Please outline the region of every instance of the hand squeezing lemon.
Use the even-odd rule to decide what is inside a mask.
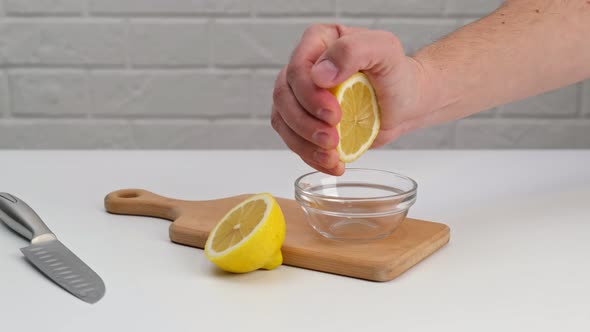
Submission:
[[[337,149],[341,161],[345,163],[350,163],[356,160],[370,148],[378,134],[380,129],[380,112],[375,91],[368,78],[364,73],[359,72],[354,74],[345,81],[330,90],[339,102],[341,108],[342,114],[341,120],[337,127],[340,139]]]
[[[240,273],[249,272],[260,269],[272,270],[279,266],[283,263],[281,248],[285,238],[286,226],[283,214],[276,200],[267,192],[250,197],[234,207],[221,219],[210,233],[205,245],[205,253],[209,260],[222,269],[229,272]],[[339,102],[342,112],[341,120],[337,127],[340,139],[337,149],[341,161],[348,163],[355,161],[371,147],[380,129],[380,112],[375,91],[366,75],[360,72],[355,74],[337,86],[330,90]]]
[[[285,238],[286,226],[283,214],[276,200],[269,193],[262,193],[250,197],[234,207],[221,219],[210,233],[205,245],[205,253],[209,260],[222,269],[229,272],[238,273],[250,272],[259,269],[271,270],[281,265],[283,261],[281,247]]]

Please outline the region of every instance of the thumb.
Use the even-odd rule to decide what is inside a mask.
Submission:
[[[370,76],[374,77],[390,73],[405,57],[404,51],[398,39],[391,33],[384,31],[366,31],[362,32],[343,36],[330,45],[314,64],[311,70],[311,77],[314,83],[320,87],[325,88],[331,88],[342,82],[355,73],[359,71],[364,71]]]

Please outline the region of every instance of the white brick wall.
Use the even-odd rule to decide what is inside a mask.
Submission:
[[[209,49],[211,33],[209,31],[209,24],[203,19],[190,21],[178,20],[171,22],[164,20],[153,21],[135,20],[130,21],[128,40],[129,50],[129,61],[131,65],[136,67],[147,66],[206,66],[209,62]]]
[[[583,86],[581,102],[582,104],[582,112],[586,117],[590,117],[590,81],[586,81],[584,85]]]
[[[569,118],[576,117],[580,111],[579,109],[578,96],[581,89],[581,84],[565,87],[561,89],[548,92],[535,97],[505,105],[499,107],[499,111],[502,116],[507,117],[560,117]]]
[[[299,0],[0,0],[0,148],[286,148],[269,123],[273,84],[279,69],[286,61],[308,24],[333,22],[389,30],[398,35],[407,51],[412,52],[462,25],[488,13],[501,4],[501,0]],[[466,119],[410,133],[385,148],[590,148],[590,81],[479,113]]]
[[[77,116],[84,115],[89,113],[88,78],[85,73],[75,70],[53,70],[49,71],[27,70],[10,71],[9,77],[12,93],[12,112],[15,117],[26,116],[35,116],[48,117]]]
[[[249,13],[249,1],[239,0],[88,0],[90,13],[97,14],[120,16],[121,15],[142,15],[169,16],[182,15],[180,16],[195,15],[222,14],[227,15],[234,15],[241,14],[245,15]]]
[[[255,72],[251,79],[250,85],[251,109],[252,114],[257,114],[268,117],[272,108],[272,98],[273,89],[275,80],[279,72],[279,68],[275,70],[259,70]]]
[[[584,119],[492,119],[488,120],[481,119],[473,120],[469,119],[457,123],[455,146],[459,148],[465,148],[470,149],[484,146],[488,148],[511,148],[515,147],[538,148],[590,148],[590,119]]]
[[[421,130],[412,132],[387,145],[388,148],[401,149],[452,149],[455,145],[455,140],[456,122],[451,122],[449,123],[442,124],[432,127],[427,130]]]
[[[0,22],[0,64],[6,65],[27,66],[69,66],[84,65],[91,67],[110,65],[117,65],[121,66],[125,64],[125,23],[118,20],[89,20],[78,18],[74,20],[62,18],[41,19],[31,18],[20,18],[18,19],[6,19]]]
[[[242,19],[223,19],[217,21],[213,26],[213,46],[212,62],[217,65],[224,66],[254,66],[258,67],[271,66],[280,66],[287,61],[292,50],[308,23],[294,22],[277,19],[258,20]]]
[[[437,40],[461,26],[461,24],[456,19],[438,19],[424,18],[422,19],[400,19],[392,20],[388,19],[378,20],[371,27],[390,31],[398,36],[406,52],[412,54],[420,48]]]
[[[84,1],[76,0],[4,0],[5,11],[11,15],[17,16],[20,15],[26,16],[27,15],[79,15],[84,12],[86,5]]]
[[[5,75],[2,73],[0,73],[0,119],[8,116],[9,112],[10,104],[9,94],[7,81]]]
[[[446,3],[444,13],[451,15],[463,15],[468,16],[472,15],[477,17],[482,16],[494,10],[500,6],[503,2],[503,0],[446,0]]]
[[[132,124],[132,135],[136,142],[137,146],[144,148],[186,148],[205,149],[213,147],[223,149],[257,149],[262,147],[270,149],[283,147],[282,143],[276,139],[276,135],[268,125],[268,121],[253,119],[228,119],[226,120],[203,121],[197,120],[166,120],[162,121],[142,120]],[[154,131],[161,134],[154,136]]]
[[[88,121],[76,119],[61,119],[57,120],[45,119],[7,119],[0,122],[0,148],[10,148],[19,149],[24,148],[49,149],[60,149],[65,147],[73,149],[104,148],[125,148],[133,145],[133,140],[127,121],[108,120],[104,121]]]
[[[252,0],[252,12],[258,16],[301,16],[310,15],[314,16],[319,15],[331,15],[334,11],[334,7],[333,0],[325,0],[321,1],[315,0],[300,0],[296,1],[290,0],[276,0],[272,1],[266,0]]]
[[[226,118],[232,116],[242,118],[252,115],[250,106],[251,94],[249,90],[251,78],[249,73],[244,71],[218,72],[189,70],[176,71],[162,70],[158,71],[127,72],[123,71],[104,71],[92,73],[91,84],[94,114],[102,116],[127,117],[131,116],[148,116],[165,118],[182,116],[187,117]]]
[[[343,15],[352,16],[366,16],[364,15],[378,16],[437,16],[442,12],[444,4],[444,0],[430,0],[426,1],[408,0],[366,0],[362,1],[354,0],[336,0],[336,7],[338,12]]]

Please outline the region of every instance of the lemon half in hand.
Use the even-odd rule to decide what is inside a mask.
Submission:
[[[375,91],[368,78],[364,73],[359,72],[354,74],[345,81],[330,90],[339,102],[341,108],[342,114],[341,120],[337,127],[340,139],[337,149],[341,161],[347,163],[355,161],[370,148],[378,134],[380,129],[380,112]]]
[[[205,245],[205,253],[209,260],[222,269],[229,272],[243,273],[261,269],[271,270],[281,265],[283,261],[281,248],[285,238],[286,226],[283,214],[276,200],[269,193],[262,193],[250,197],[234,207],[221,219],[209,235]]]

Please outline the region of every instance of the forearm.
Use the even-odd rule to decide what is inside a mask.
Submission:
[[[518,100],[577,82],[590,77],[590,1],[581,0],[558,1],[554,0],[513,0],[507,2],[495,12],[454,32],[443,39],[417,52],[412,58],[417,62],[422,80],[420,90],[422,91],[418,108],[419,118],[411,120],[408,127],[419,127],[459,118],[503,104]]]

